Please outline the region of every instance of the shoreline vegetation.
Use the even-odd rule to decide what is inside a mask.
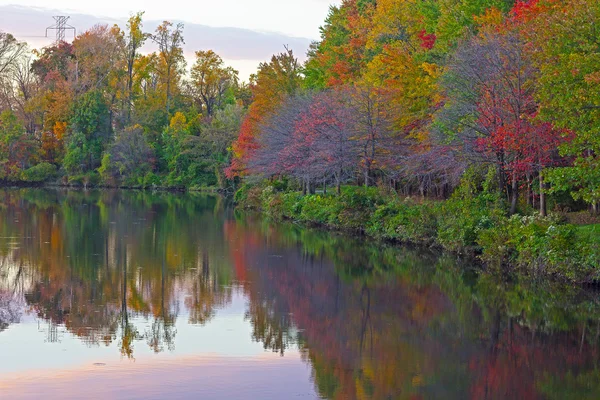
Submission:
[[[499,194],[490,189],[490,173],[487,180],[474,185],[472,180],[466,178],[452,196],[446,200],[403,198],[387,190],[375,187],[343,186],[340,194],[324,192],[307,195],[287,187],[284,182],[278,181],[251,186],[244,186],[234,195],[237,207],[259,211],[276,220],[285,220],[342,231],[357,233],[398,244],[410,244],[440,249],[478,261],[485,270],[534,277],[546,277],[579,284],[597,283],[599,279],[600,251],[600,225],[572,225],[565,214],[553,213],[543,217],[531,210],[529,214],[508,216],[506,203]]]

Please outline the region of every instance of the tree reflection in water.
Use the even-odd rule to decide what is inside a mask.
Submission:
[[[156,353],[176,349],[178,319],[190,324],[209,325],[217,312],[231,304],[234,292],[242,293],[246,300],[245,318],[251,326],[251,339],[284,358],[290,349],[299,348],[305,361],[310,364],[318,394],[329,399],[446,398],[595,398],[599,396],[598,345],[600,334],[600,311],[598,294],[554,282],[529,280],[514,276],[508,278],[474,271],[452,257],[404,247],[399,248],[283,223],[270,223],[255,216],[236,214],[218,197],[138,192],[50,191],[27,189],[0,192],[0,334],[30,312],[46,323],[47,341],[57,341],[65,331],[92,346],[116,344],[123,357],[133,358],[139,345]]]

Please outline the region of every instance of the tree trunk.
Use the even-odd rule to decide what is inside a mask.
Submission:
[[[518,183],[517,178],[515,173],[512,174],[511,194],[511,198],[510,215],[514,215],[516,213],[518,201]]]
[[[542,172],[541,170],[539,174],[540,196],[539,203],[540,209],[540,213],[543,217],[547,216],[547,206],[546,201],[545,186],[543,178]]]
[[[527,205],[533,207],[532,185],[532,181],[531,176],[528,172],[526,177],[527,185],[527,190],[526,195]]]
[[[316,184],[312,183],[309,179],[308,184],[308,191],[311,195],[316,193]]]

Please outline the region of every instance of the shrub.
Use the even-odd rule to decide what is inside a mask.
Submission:
[[[54,165],[46,162],[44,162],[34,166],[23,171],[21,175],[22,180],[29,182],[33,182],[38,183],[45,182],[56,177],[57,168]]]
[[[408,242],[430,243],[433,242],[436,236],[438,216],[436,214],[436,205],[432,203],[416,204],[409,200],[401,201],[396,200],[380,205],[372,215],[368,224],[366,231],[371,236]]]
[[[594,271],[600,260],[600,255],[591,241],[581,239],[575,226],[568,224],[562,224],[556,216],[545,217],[535,216],[514,216],[506,219],[499,225],[486,230],[479,237],[478,241],[482,248],[482,260],[491,265],[509,265],[527,269],[529,272],[551,274],[573,280],[587,279]]]

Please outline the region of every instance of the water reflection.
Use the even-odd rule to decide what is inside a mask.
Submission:
[[[421,250],[378,245],[336,234],[305,229],[289,224],[273,224],[259,218],[233,212],[223,199],[216,197],[139,192],[51,191],[27,189],[0,192],[0,342],[6,329],[22,325],[25,329],[42,330],[47,344],[61,342],[67,334],[77,338],[90,348],[100,346],[118,349],[119,357],[134,359],[142,349],[159,355],[178,352],[178,332],[184,326],[211,326],[217,316],[243,298],[241,318],[251,327],[244,347],[256,343],[283,359],[300,350],[304,364],[311,366],[315,395],[330,399],[451,398],[597,398],[600,393],[598,362],[598,341],[600,337],[600,311],[598,294],[550,282],[536,282],[479,274],[449,256],[437,256]],[[218,324],[214,326],[225,337],[231,326]]]

